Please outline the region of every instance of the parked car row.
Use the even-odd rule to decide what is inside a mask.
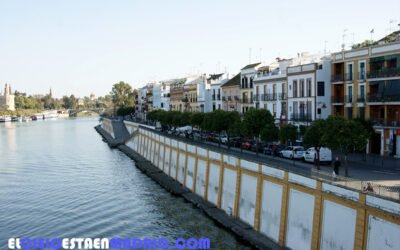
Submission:
[[[300,160],[313,163],[316,158],[316,151],[314,147],[312,147],[305,149],[301,141],[296,141],[293,146],[287,146],[279,144],[266,144],[249,139],[237,137],[228,137],[225,135],[214,133],[201,132],[188,126],[178,128],[174,128],[167,131],[168,134],[172,134],[180,137],[198,140],[208,141],[216,143],[219,143],[242,149],[243,150],[247,150],[273,156],[296,160]],[[332,163],[332,153],[330,149],[321,147],[320,152],[320,163]]]

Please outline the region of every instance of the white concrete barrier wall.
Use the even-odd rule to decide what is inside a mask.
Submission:
[[[191,190],[193,190],[194,176],[195,162],[195,158],[192,156],[188,156],[187,158],[187,162],[186,169],[187,167],[186,174],[186,181],[185,186]]]
[[[263,183],[262,196],[262,200],[260,218],[260,232],[277,242],[279,241],[279,234],[281,218],[282,198],[283,186],[273,182],[264,180]]]
[[[287,227],[286,242],[287,246],[293,249],[305,250],[306,249],[311,249],[312,229],[313,220],[314,204],[314,196],[307,193],[302,192],[295,189],[290,189],[289,198],[288,218]]]
[[[178,159],[177,160],[178,152],[176,150],[172,150],[171,153],[171,157],[170,170],[170,174],[169,174],[173,179],[177,179],[176,178]]]
[[[237,176],[236,178],[237,173],[236,170],[232,170],[225,167],[223,175],[222,194],[222,199],[221,208],[226,211],[229,215],[233,215],[233,213],[235,205],[236,182]]]
[[[206,178],[207,162],[203,160],[199,159],[197,161],[197,166],[196,183],[196,187],[195,191],[196,193],[204,198],[205,196],[205,190]]]
[[[384,250],[396,250],[400,249],[400,225],[392,223],[380,218],[370,215],[368,218],[368,226],[369,224],[367,235],[367,250],[373,250],[377,249]]]
[[[216,205],[218,204],[219,185],[220,173],[220,166],[216,164],[212,163],[210,163],[209,170],[208,189],[208,201]]]
[[[325,183],[318,184],[317,180],[291,173],[269,166],[262,165],[260,169],[258,163],[245,160],[241,160],[236,157],[166,138],[144,129],[139,129],[137,135],[129,140],[126,145],[138,152],[167,174],[196,193],[222,209],[228,214],[238,218],[252,226],[256,230],[282,245],[295,249],[352,249],[357,245],[357,241],[362,241],[361,246],[367,249],[400,249],[399,204],[394,202],[364,194],[357,191]],[[357,226],[361,220],[357,219],[357,203],[364,201],[365,211],[365,225]],[[313,226],[316,209],[320,210],[320,233],[313,234]],[[358,239],[357,228],[365,228],[364,238]],[[371,209],[374,215],[367,213]],[[240,168],[240,176],[236,176]],[[135,128],[128,129],[131,133]],[[393,215],[387,216],[388,211]],[[315,197],[316,192],[321,195]],[[127,126],[136,126],[129,123]]]
[[[257,179],[256,177],[245,174],[241,174],[241,179],[239,205],[239,218],[248,224],[252,226],[254,226],[255,211],[256,204],[257,184]]]
[[[322,231],[321,240],[321,250],[334,250],[349,249],[353,249],[354,245],[356,218],[356,210],[333,202],[326,200],[325,199],[323,209]]]
[[[115,138],[113,127],[112,125],[112,121],[110,119],[104,118],[103,119],[101,123],[101,127],[109,134],[114,138]]]

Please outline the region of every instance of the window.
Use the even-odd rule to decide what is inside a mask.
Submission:
[[[299,96],[300,97],[304,97],[304,81],[302,78],[300,81],[299,88],[299,93],[300,91]]]
[[[293,83],[293,97],[297,97],[297,80],[294,80]]]
[[[307,80],[307,96],[310,97],[312,96],[312,93],[311,80],[309,77]]]
[[[253,78],[251,76],[250,81],[250,88],[253,88]]]
[[[325,87],[324,82],[320,81],[317,83],[317,95],[320,96],[324,96],[325,94]]]
[[[323,69],[323,65],[321,64],[319,64],[318,67],[319,70],[322,70]]]

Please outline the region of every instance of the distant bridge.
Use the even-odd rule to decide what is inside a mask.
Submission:
[[[104,113],[106,109],[104,108],[91,108],[85,109],[87,108],[83,108],[81,109],[70,109],[69,112],[69,116],[71,117],[75,116],[79,113],[84,112],[91,112],[95,113],[100,114]]]

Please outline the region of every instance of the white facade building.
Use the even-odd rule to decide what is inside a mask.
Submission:
[[[166,111],[170,110],[170,81],[163,81],[165,82],[161,82],[154,84],[153,89],[153,109],[161,109]]]
[[[260,67],[257,74],[254,79],[254,105],[256,109],[263,108],[269,110],[274,117],[277,125],[279,124],[287,119],[287,80],[286,71],[288,67],[293,63],[293,59],[285,59],[279,60],[277,62],[265,67]]]
[[[322,61],[289,67],[287,72],[288,90],[288,113],[289,123],[299,126],[300,125],[310,125],[311,122],[317,119],[326,119],[330,113],[330,76],[331,68],[329,59],[323,59]]]
[[[222,74],[211,74],[209,78],[207,79],[207,83],[210,87],[211,105],[211,111],[217,110],[221,110],[223,105],[222,91],[221,87],[224,83],[228,81],[228,74],[224,73],[220,73]]]
[[[240,73],[241,77],[240,91],[241,93],[240,100],[241,98],[241,113],[245,113],[249,108],[254,107],[253,97],[254,89],[254,84],[253,82],[258,72],[258,68],[262,67],[262,63],[253,63],[255,64],[250,64],[241,69]]]

